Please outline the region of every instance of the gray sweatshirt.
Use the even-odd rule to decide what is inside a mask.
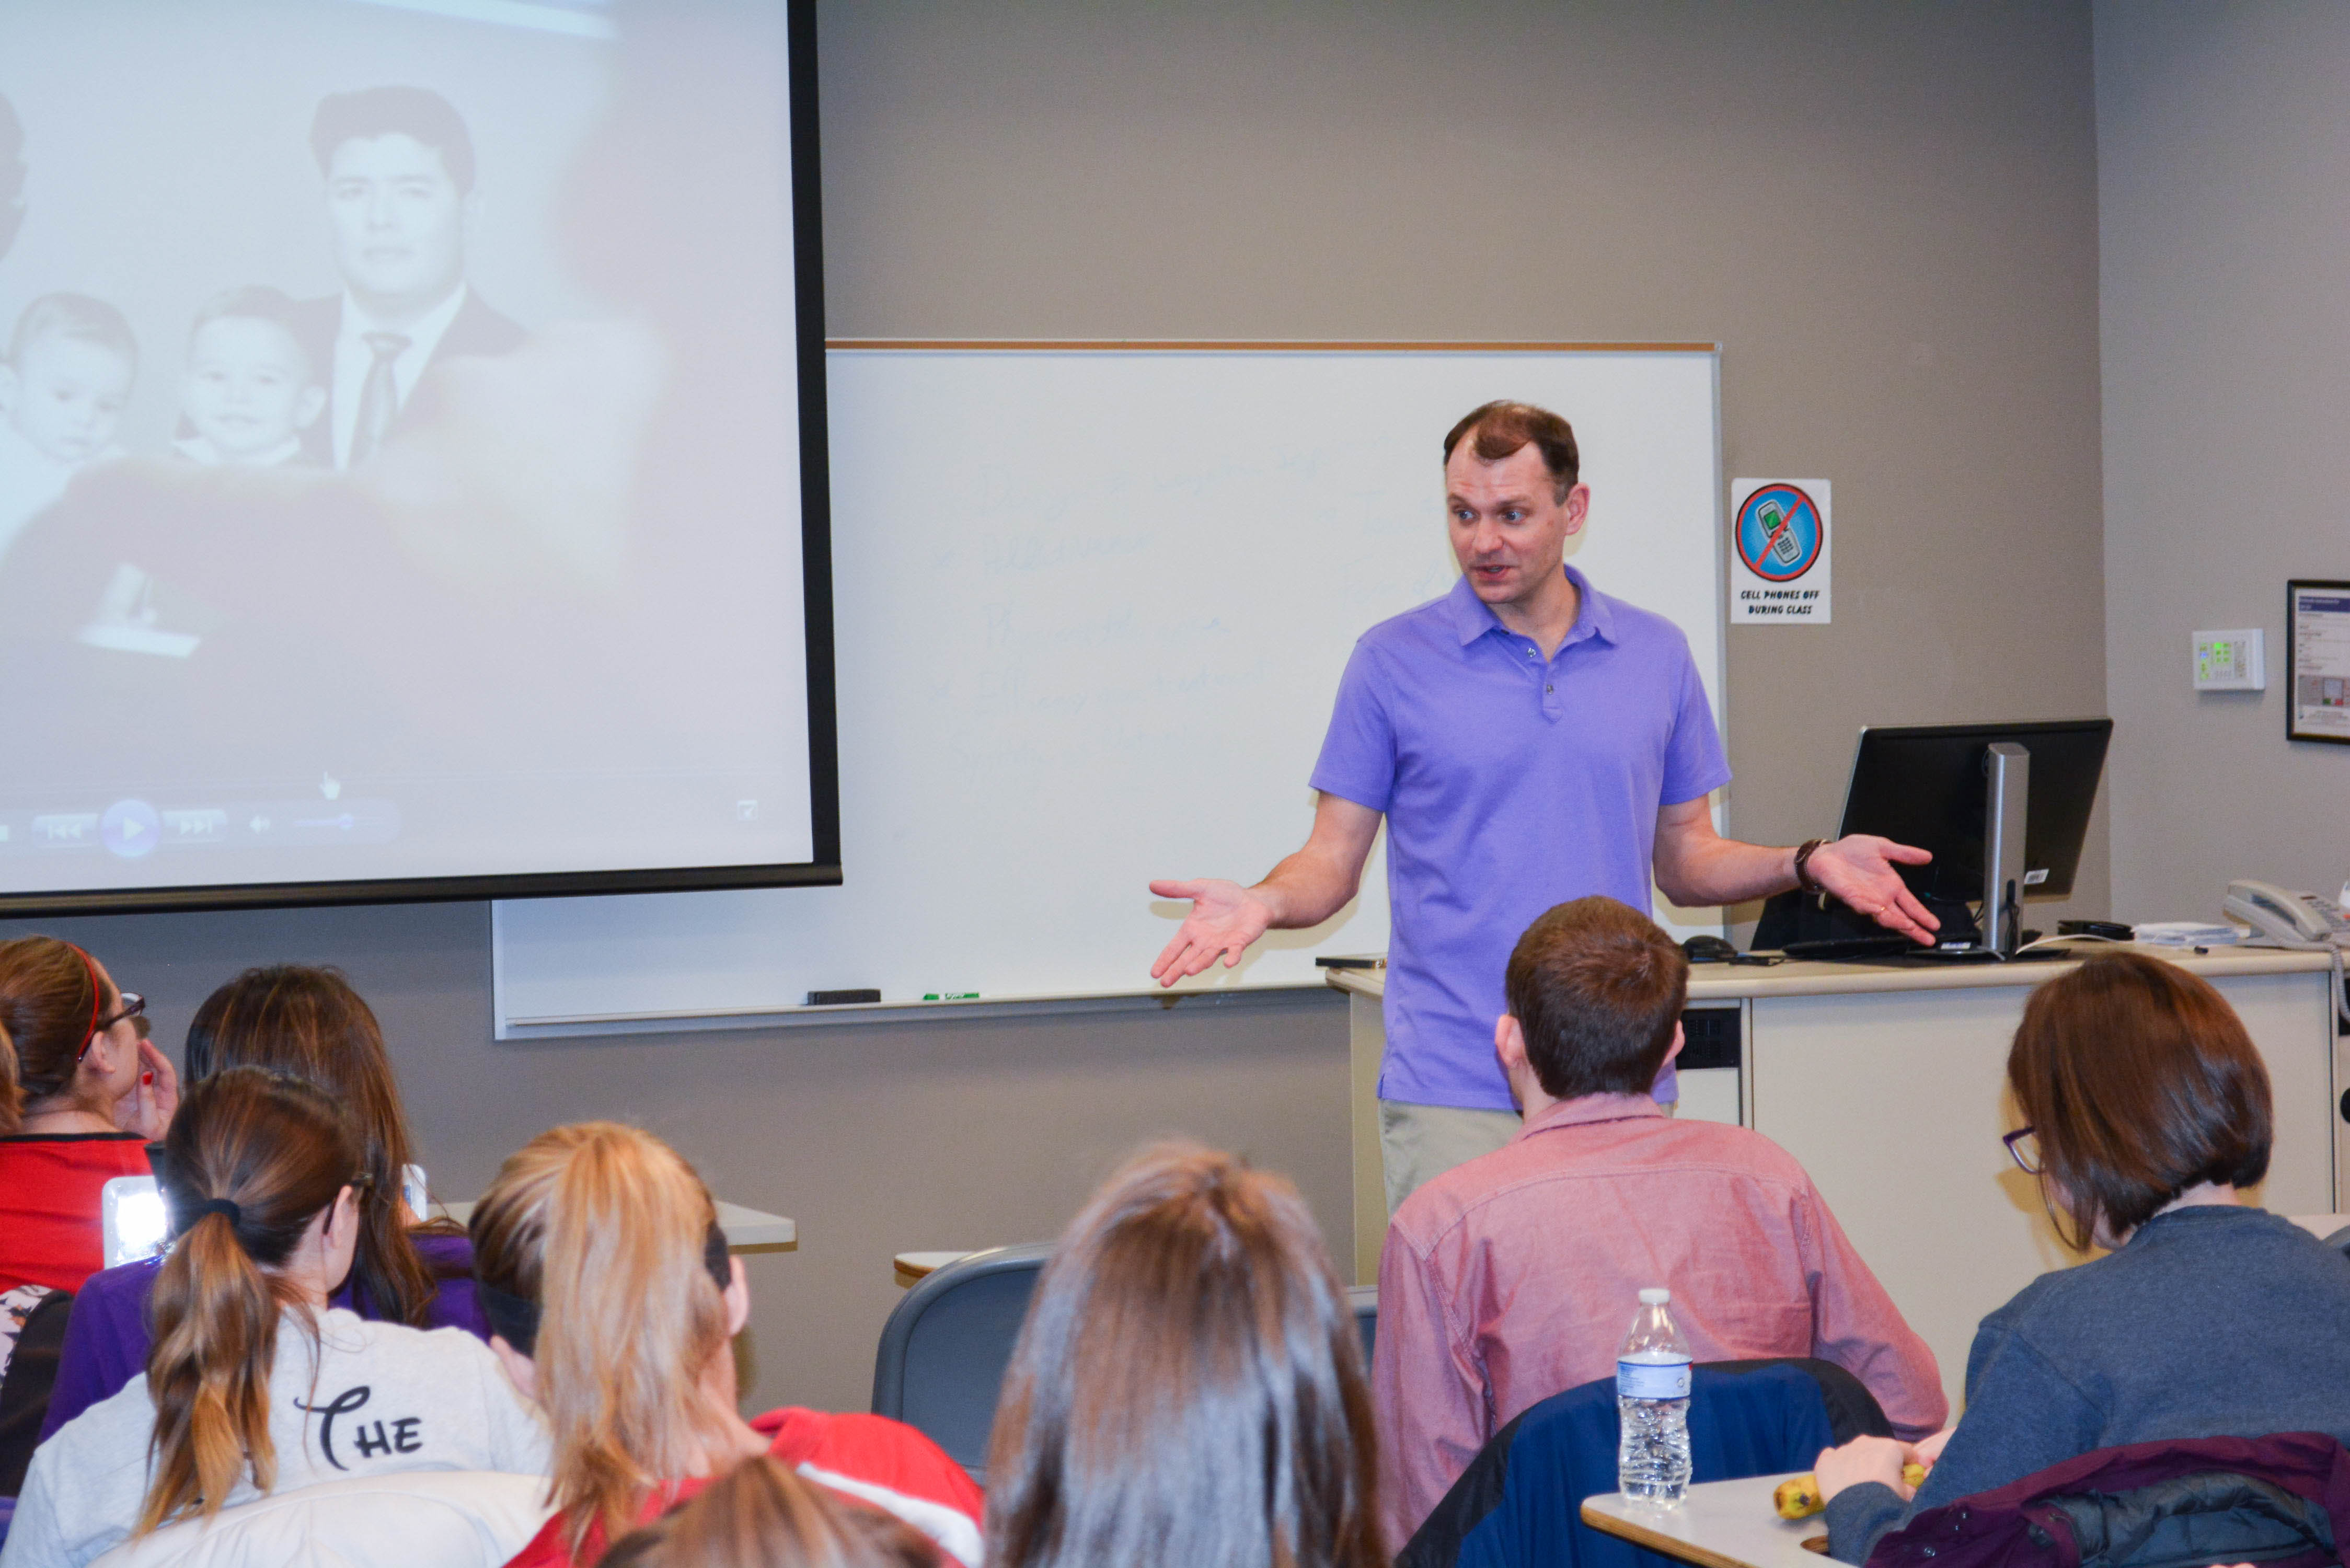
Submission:
[[[1968,1359],[1966,1411],[1911,1504],[1879,1482],[1848,1487],[1827,1505],[1831,1554],[1845,1563],[1863,1563],[1878,1538],[1920,1511],[2006,1485],[2063,1460],[2103,1448],[2164,1439],[2314,1430],[2350,1442],[2350,1260],[2289,1220],[2253,1207],[2194,1206],[2155,1217],[2110,1256],[2042,1276],[1982,1322]]]
[[[551,1443],[536,1409],[517,1396],[484,1343],[454,1327],[429,1331],[361,1319],[348,1310],[331,1309],[319,1316],[315,1345],[299,1314],[289,1312],[280,1320],[270,1386],[270,1431],[276,1450],[276,1492],[331,1480],[415,1470],[485,1470],[544,1476],[550,1465]],[[42,1568],[87,1563],[126,1539],[144,1506],[155,1410],[143,1376],[65,1425],[36,1451],[0,1559],[0,1568]],[[259,1497],[248,1471],[224,1501],[230,1507]]]

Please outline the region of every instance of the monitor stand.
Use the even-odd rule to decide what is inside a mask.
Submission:
[[[1988,745],[1984,761],[1986,789],[1983,847],[1984,885],[1975,942],[1965,946],[1919,950],[1918,958],[1946,962],[1991,962],[2014,960],[2021,945],[2031,757],[2026,748],[2010,741]]]

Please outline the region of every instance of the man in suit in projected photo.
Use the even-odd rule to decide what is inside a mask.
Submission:
[[[508,355],[525,343],[525,329],[482,301],[466,282],[465,241],[475,177],[474,150],[464,120],[445,99],[421,88],[390,86],[328,96],[317,105],[310,141],[324,180],[335,261],[345,286],[343,295],[303,302],[300,321],[314,363],[328,372],[327,415],[313,423],[306,438],[311,461],[344,469],[364,461],[391,431],[426,369],[445,358]]]
[[[1679,907],[1727,905],[1800,888],[1825,890],[1893,930],[1929,944],[1936,921],[1902,882],[1892,863],[1924,864],[1927,852],[1868,836],[1774,848],[1725,839],[1715,832],[1707,797],[1731,777],[1686,639],[1669,620],[1596,590],[1564,559],[1565,541],[1584,529],[1589,501],[1568,421],[1532,405],[1493,401],[1462,418],[1442,443],[1451,543],[1463,576],[1449,594],[1372,628],[1355,646],[1311,784],[1319,795],[1309,840],[1253,888],[1217,878],[1152,882],[1151,892],[1192,907],[1150,971],[1165,986],[1204,971],[1220,957],[1230,968],[1266,929],[1317,926],[1355,897],[1382,816],[1388,822],[1391,934],[1384,1009],[1388,1043],[1378,1087],[1384,1168],[1390,1210],[1431,1177],[1502,1146],[1523,1126],[1495,1049],[1507,956],[1525,926],[1552,905],[1598,893],[1648,912],[1652,884]]]

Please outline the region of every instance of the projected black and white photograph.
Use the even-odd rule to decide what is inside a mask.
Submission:
[[[89,0],[0,8],[0,714],[12,761],[0,774],[0,894],[806,864],[816,857],[804,541],[802,333],[795,269],[788,30],[782,3],[536,0],[214,0],[200,7]]]

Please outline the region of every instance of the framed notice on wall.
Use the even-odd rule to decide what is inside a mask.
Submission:
[[[2289,581],[2287,643],[2291,663],[2287,710],[2288,739],[2350,744],[2350,581],[2294,580]]]

